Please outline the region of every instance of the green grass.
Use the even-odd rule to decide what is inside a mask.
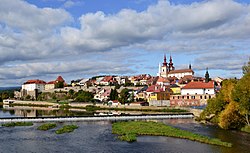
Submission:
[[[79,127],[76,125],[66,125],[61,128],[55,131],[57,132],[54,133],[59,134],[68,133],[72,132]]]
[[[12,123],[8,123],[2,124],[2,126],[9,127],[22,126],[31,126],[34,124],[31,122],[10,122]]]
[[[136,137],[139,135],[143,135],[162,136],[166,136],[178,138],[187,139],[194,141],[196,141],[209,144],[218,145],[228,147],[232,147],[231,143],[221,141],[220,139],[212,138],[205,136],[197,134],[187,131],[172,127],[164,124],[165,123],[138,121],[131,121],[127,122],[116,122],[112,124],[112,133],[120,135],[118,137],[121,141],[126,141],[131,142],[136,141]]]
[[[250,133],[250,126],[248,126],[246,125],[245,127],[241,128],[241,131],[245,132]]]
[[[40,130],[45,131],[55,128],[57,125],[54,123],[47,123],[45,124],[44,124],[38,127],[37,129]]]

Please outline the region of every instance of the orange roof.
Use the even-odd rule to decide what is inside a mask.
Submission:
[[[35,80],[29,80],[23,84],[46,84],[46,82],[42,80],[37,79]]]
[[[178,70],[173,70],[168,73],[170,74],[177,73],[181,73],[190,72],[194,73],[195,72],[191,69],[182,69]]]
[[[160,92],[164,91],[162,87],[158,85],[151,85],[151,87],[150,85],[146,91],[147,92]]]
[[[56,84],[56,82],[55,81],[51,81],[46,84]]]
[[[167,78],[161,77],[159,77],[157,81],[158,82],[162,82],[167,83],[165,82],[170,82]]]
[[[181,89],[209,89],[214,88],[214,83],[215,82],[211,81],[207,83],[203,82],[190,82],[185,86]]]
[[[109,82],[114,78],[111,76],[106,76],[101,80],[104,82]]]
[[[61,82],[65,82],[65,80],[61,77],[63,76],[58,76],[56,80],[56,81]]]

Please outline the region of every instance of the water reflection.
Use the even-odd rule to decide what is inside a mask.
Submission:
[[[138,136],[137,142],[129,143],[118,140],[116,135],[112,134],[112,129],[111,122],[107,121],[89,122],[57,122],[57,128],[46,131],[39,131],[35,129],[43,123],[36,123],[31,127],[18,127],[12,128],[0,127],[0,131],[1,135],[0,140],[0,152],[16,152],[25,153],[34,152],[38,153],[51,152],[51,153],[58,152],[85,152],[87,153],[92,152],[117,153],[115,152],[124,153],[130,152],[137,153],[165,153],[169,152],[174,153],[176,152],[181,153],[233,153],[237,152],[241,153],[245,153],[249,152],[250,144],[250,135],[236,131],[229,131],[221,130],[213,126],[205,126],[197,123],[191,119],[168,119],[160,121],[170,125],[198,133],[208,135],[212,137],[218,137],[222,135],[225,140],[233,143],[233,148],[228,148],[205,144],[188,140],[168,137],[156,136]],[[76,124],[80,127],[72,133],[60,135],[54,134],[55,130],[67,124]]]
[[[40,107],[20,106],[3,105],[3,107],[4,108],[0,109],[0,118],[3,117],[51,117],[56,116],[54,117],[67,116],[96,116],[125,115],[133,115],[152,114],[169,114],[166,112],[153,112],[133,111],[125,111],[107,110],[87,111],[85,109],[65,108],[60,108],[44,107]],[[5,115],[1,115],[4,111]]]

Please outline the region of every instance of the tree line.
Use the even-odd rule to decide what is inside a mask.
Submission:
[[[250,58],[248,64],[243,66],[242,68],[243,72],[243,77],[240,79],[228,79],[223,81],[222,83],[222,87],[220,91],[216,96],[216,97],[209,100],[208,99],[208,104],[204,111],[202,113],[200,117],[202,120],[206,120],[210,122],[218,124],[221,128],[226,129],[241,129],[241,128],[246,126],[250,127],[249,115],[250,117]]]

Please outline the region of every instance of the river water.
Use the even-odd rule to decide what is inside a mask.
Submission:
[[[156,120],[166,124],[186,130],[205,135],[218,138],[224,141],[232,142],[233,147],[229,148],[205,144],[188,140],[159,136],[139,136],[136,142],[130,143],[118,140],[116,135],[112,134],[112,123],[108,121],[88,122],[57,122],[57,128],[47,131],[40,131],[35,129],[43,123],[34,123],[34,125],[30,127],[13,127],[9,128],[0,126],[0,153],[57,153],[108,153],[250,153],[250,134],[237,131],[230,131],[222,130],[214,126],[209,126],[200,124],[191,119],[166,119],[164,120]],[[60,135],[55,135],[55,130],[67,124],[75,124],[79,126],[74,132]],[[0,109],[0,117],[7,117],[16,116],[14,111],[8,111]]]

